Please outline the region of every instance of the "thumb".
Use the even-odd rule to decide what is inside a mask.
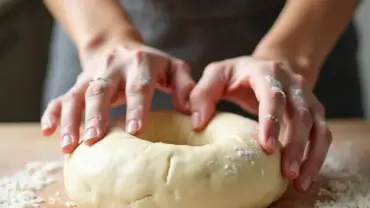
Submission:
[[[190,100],[192,115],[192,123],[194,130],[200,130],[204,128],[208,123],[215,111],[215,107],[218,101],[223,97],[224,91],[227,85],[227,78],[223,72],[222,65],[218,64],[212,64],[207,66],[203,73],[203,74],[197,85],[195,86],[190,95]]]
[[[190,93],[194,87],[195,83],[191,76],[191,71],[189,65],[186,63],[181,61],[177,61],[172,63],[170,80],[173,94],[172,95],[172,101],[176,109],[184,113],[190,113],[190,108],[189,99]]]

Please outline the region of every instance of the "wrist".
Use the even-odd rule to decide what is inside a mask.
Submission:
[[[124,27],[126,28],[112,27],[115,29],[107,28],[93,33],[83,42],[77,43],[77,45],[80,56],[85,56],[93,54],[98,51],[106,51],[115,48],[119,45],[124,45],[129,48],[135,45],[142,45],[143,41],[140,35],[134,27],[130,28]]]
[[[302,75],[308,83],[310,85],[313,87],[315,84],[319,73],[320,65],[316,63],[312,57],[308,55],[304,55],[297,53],[293,52],[293,50],[283,50],[275,49],[279,47],[257,47],[255,51],[253,52],[252,56],[259,59],[281,62],[287,62],[293,72]]]

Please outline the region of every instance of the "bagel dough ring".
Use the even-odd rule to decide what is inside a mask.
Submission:
[[[191,127],[191,117],[172,111],[156,111],[149,113],[148,120],[143,133],[137,136],[143,139],[124,133],[124,118],[120,119],[103,139],[91,147],[81,144],[77,148],[74,153],[66,157],[64,172],[66,191],[71,200],[81,207],[95,208],[259,208],[266,207],[279,198],[286,191],[287,181],[281,176],[280,152],[269,156],[261,149],[257,140],[257,122],[232,113],[216,113],[204,131],[195,134]]]

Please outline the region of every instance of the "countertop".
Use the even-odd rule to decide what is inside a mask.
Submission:
[[[49,161],[62,160],[63,156],[60,150],[59,141],[55,135],[53,138],[45,138],[41,136],[38,124],[32,123],[16,123],[10,124],[4,123],[0,125],[0,178],[10,174],[20,169],[29,161]],[[334,139],[327,160],[336,161],[336,168],[355,170],[366,178],[370,178],[370,122],[366,121],[352,120],[338,120],[329,122],[333,133]],[[293,208],[312,207],[316,200],[320,198],[317,194],[317,190],[326,183],[331,176],[322,174],[309,193],[302,194],[296,192],[290,188],[281,200],[277,203],[270,207]],[[40,194],[45,197],[54,197],[57,192],[59,200],[53,205],[46,205],[43,207],[58,208],[65,207],[64,204],[67,199],[64,192],[62,174],[59,173],[55,175],[57,182],[47,188]]]

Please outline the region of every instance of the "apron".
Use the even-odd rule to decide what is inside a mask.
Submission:
[[[258,43],[271,27],[278,16],[286,1],[280,0],[275,1],[267,0],[223,0],[218,1],[210,0],[121,0],[120,4],[125,10],[142,36],[146,44],[186,61],[191,65],[193,78],[198,81],[205,66],[212,62],[234,57],[251,54]],[[357,45],[355,31],[351,23],[350,25],[325,63],[315,90],[315,93],[327,109],[327,117],[364,117],[356,58]],[[77,52],[71,41],[58,24],[55,24],[49,69],[44,88],[44,108],[48,101],[64,93],[74,84],[77,74],[81,71]],[[170,95],[156,91],[153,98],[152,109],[173,109]],[[251,116],[236,105],[222,100],[217,106],[217,110],[232,112],[246,116]],[[124,106],[112,110],[112,116],[118,116],[124,114]]]

